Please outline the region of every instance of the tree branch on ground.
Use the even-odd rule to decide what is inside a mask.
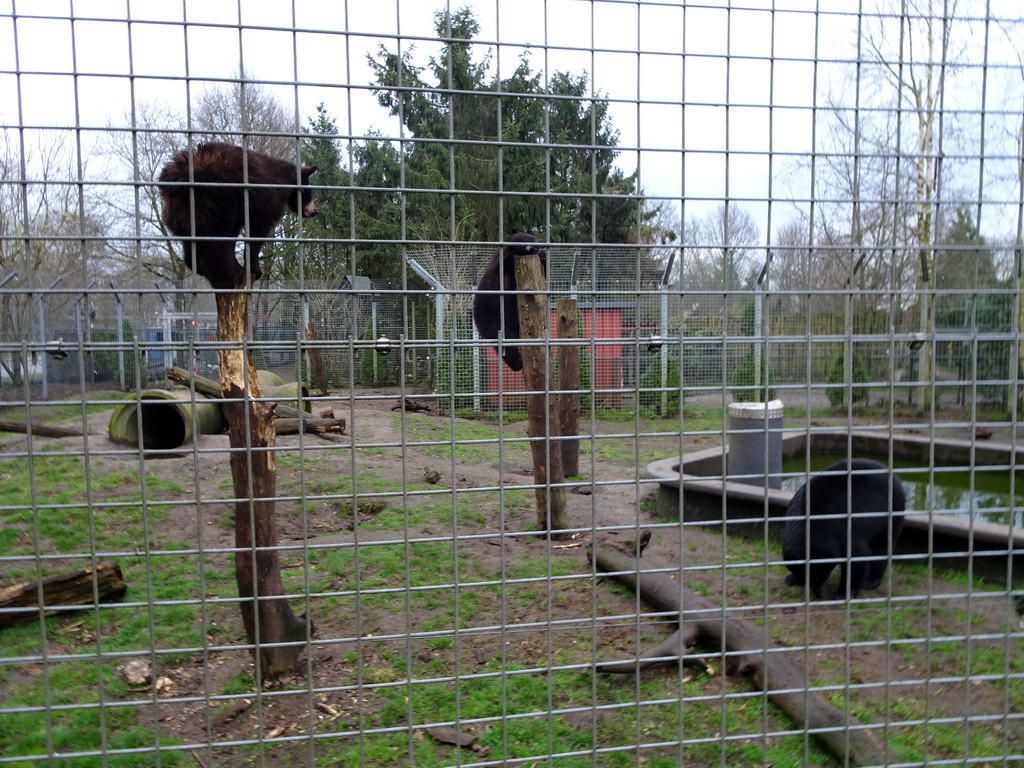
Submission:
[[[803,729],[813,734],[846,766],[888,765],[899,761],[875,732],[847,713],[835,707],[822,695],[815,692],[806,675],[786,658],[786,653],[803,653],[800,649],[790,650],[772,641],[764,628],[742,619],[730,618],[724,609],[690,590],[663,572],[645,572],[639,560],[610,547],[598,545],[589,553],[598,571],[608,572],[616,579],[637,591],[641,598],[658,610],[678,612],[680,627],[677,640],[671,638],[656,649],[660,653],[664,651],[683,658],[692,637],[693,643],[702,642],[713,648],[724,648],[731,658],[729,666],[763,690],[771,701],[788,715]]]

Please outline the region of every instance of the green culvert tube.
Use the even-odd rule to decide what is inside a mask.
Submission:
[[[257,370],[256,374],[261,392],[261,398],[272,400],[299,409],[299,399],[301,394],[302,409],[306,412],[311,412],[311,403],[309,396],[308,388],[296,381],[288,382],[275,373],[267,370]]]
[[[277,387],[285,384],[284,379],[274,372],[266,370],[256,370],[256,377],[261,389],[272,387]]]
[[[109,425],[108,432],[112,441],[151,450],[179,448],[193,440],[193,411],[196,428],[199,434],[218,434],[224,431],[226,425],[218,401],[188,390],[145,390],[138,401],[127,402],[114,409]],[[141,410],[141,436],[140,431],[140,408]]]
[[[301,391],[302,409],[307,412],[311,412],[311,402],[309,398],[308,390],[304,385],[300,386],[297,381],[274,386],[261,386],[261,398],[272,400],[299,409],[299,396]]]

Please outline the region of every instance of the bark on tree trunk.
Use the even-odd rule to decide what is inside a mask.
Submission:
[[[319,389],[322,396],[328,396],[328,381],[319,348],[311,346],[306,349]],[[306,339],[309,341],[315,341],[316,339],[314,326],[311,320],[306,327]]]
[[[242,293],[218,293],[216,297],[218,314],[218,336],[221,341],[235,342],[239,346],[219,351],[221,395],[236,402],[225,401],[221,406],[227,421],[232,452],[230,461],[235,495],[236,571],[242,617],[248,642],[254,645],[258,672],[263,678],[273,678],[293,670],[308,638],[307,622],[295,616],[286,600],[274,597],[284,594],[277,544],[278,540],[275,515],[276,475],[274,454],[275,428],[269,404],[249,399],[260,395],[255,368],[240,348],[246,329],[247,294]]]
[[[636,590],[646,602],[661,611],[679,611],[681,632],[690,632],[696,626],[697,638],[715,648],[723,648],[738,654],[737,670],[766,692],[770,700],[803,728],[811,732],[847,766],[887,765],[898,762],[897,758],[874,732],[868,730],[855,718],[833,706],[821,695],[813,692],[805,675],[784,657],[785,649],[766,636],[765,629],[745,620],[724,617],[722,608],[683,586],[663,573],[642,573],[640,561],[613,549],[599,546],[594,549],[593,556],[598,570],[615,573],[613,577]]]
[[[573,477],[579,474],[579,428],[580,406],[579,383],[579,347],[575,345],[560,346],[558,359],[559,381],[559,421],[563,476]],[[578,338],[578,322],[577,301],[573,299],[558,299],[557,304],[558,329],[557,333],[559,340]]]
[[[561,450],[559,443],[551,440],[551,436],[557,436],[559,425],[558,398],[552,395],[549,360],[544,347],[539,345],[519,346],[524,365],[523,374],[526,387],[532,393],[527,395],[528,435],[533,439],[530,444],[533,459],[538,530],[551,532],[552,538],[564,538],[564,534],[556,533],[568,527]],[[548,301],[546,291],[546,281],[538,255],[517,256],[515,262],[516,284],[520,290],[530,292],[517,295],[521,339],[543,340],[547,337],[548,319]]]

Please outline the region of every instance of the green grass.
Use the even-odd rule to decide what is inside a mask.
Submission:
[[[439,445],[425,445],[420,448],[426,455],[450,460],[454,457],[458,461],[474,463],[488,463],[497,461],[499,454],[499,440],[503,437],[507,439],[514,436],[496,426],[486,422],[442,419],[421,414],[402,414],[393,416],[392,425],[397,431],[404,425],[405,438],[410,444],[439,442]],[[528,447],[524,444],[506,445],[503,450],[506,455],[510,452],[528,452]]]
[[[319,766],[449,765],[481,758],[439,743],[415,727],[422,723],[457,722],[473,730],[492,761],[515,760],[571,766],[779,765],[836,765],[813,738],[798,735],[763,737],[762,732],[790,730],[792,723],[752,688],[720,675],[685,675],[670,667],[635,676],[601,676],[590,670],[556,668],[585,664],[609,650],[588,626],[555,631],[550,641],[515,627],[552,607],[607,604],[627,613],[634,604],[633,591],[610,580],[595,588],[578,550],[518,552],[486,566],[468,545],[451,541],[384,543],[363,540],[356,546],[309,550],[307,563],[296,551],[284,554],[286,590],[309,590],[312,613],[352,627],[357,616],[366,635],[337,654],[361,674],[358,712],[324,724],[324,728],[364,730],[354,737],[318,741]],[[158,738],[132,706],[105,706],[139,699],[98,653],[203,646],[203,624],[191,598],[235,596],[229,558],[180,554],[187,544],[158,535],[167,513],[159,501],[186,495],[181,483],[147,478],[145,506],[137,476],[112,460],[43,455],[0,464],[0,555],[61,552],[128,552],[117,557],[129,582],[129,599],[153,605],[140,609],[103,608],[75,615],[83,625],[80,638],[62,633],[68,620],[46,619],[47,642],[82,658],[46,664],[41,678],[0,666],[5,706],[39,710],[9,715],[0,733],[0,758],[19,758],[48,750],[83,751],[155,747]],[[309,495],[337,498],[341,517],[345,501],[378,503],[381,507],[358,525],[362,531],[393,531],[395,540],[417,526],[432,528],[431,535],[487,531],[501,498],[506,519],[532,519],[533,490],[418,494],[438,487],[419,482],[418,466],[406,486],[362,466],[352,478],[346,459],[303,455],[278,453],[280,488],[297,494],[299,471],[318,472],[303,485]],[[927,611],[959,626],[924,642],[892,643],[895,663],[919,664],[924,654],[937,666],[999,679],[1024,673],[1024,642],[957,640],[965,634],[994,632],[961,609],[937,603],[928,608],[858,608],[851,616],[849,640],[920,638]],[[764,585],[781,582],[785,570],[756,564],[780,556],[777,545],[728,537],[720,549],[724,570],[686,571],[686,584],[711,598],[756,605],[767,599]],[[1000,739],[988,728],[930,722],[925,728],[892,728],[892,747],[906,761],[962,755],[966,736],[971,753],[999,755]],[[854,713],[866,722],[940,717],[927,700],[853,696]],[[492,423],[454,423],[456,460],[495,462],[499,432]],[[404,417],[407,438],[415,442],[450,441],[453,422],[411,414]],[[39,655],[40,627],[33,624],[3,631],[5,657]],[[157,762],[152,754],[59,760],[61,766],[148,766]],[[597,440],[600,458],[632,465],[637,453],[635,440]],[[240,670],[220,684],[217,694],[260,697],[252,676]],[[686,429],[721,429],[721,409],[684,409]],[[285,746],[243,751],[242,760],[305,763]],[[818,685],[845,684],[850,674],[843,662],[820,663]],[[994,684],[1015,711],[1024,711],[1024,688],[1013,679]],[[928,588],[926,568],[899,567],[899,581]],[[644,420],[641,435],[678,429],[679,419]],[[205,625],[205,632],[238,635],[237,608],[230,606],[232,621]],[[389,631],[423,633],[406,641],[373,637],[385,618]],[[644,646],[660,641],[668,628],[651,624],[640,633]],[[509,633],[475,634],[463,630],[499,624],[512,628]],[[175,753],[162,752],[159,765],[189,765]],[[595,756],[565,754],[618,745],[623,749]],[[183,661],[186,654],[160,655],[161,665]],[[636,748],[681,738],[687,745]],[[713,738],[719,732],[747,737],[726,742]],[[584,709],[572,717],[550,709]],[[845,706],[845,694],[835,693],[832,700]],[[143,556],[146,547],[168,554]],[[687,539],[686,552],[699,546]]]
[[[154,527],[166,517],[166,508],[155,503],[143,508],[139,477],[118,467],[114,469],[100,461],[87,465],[79,458],[40,452],[29,458],[0,463],[0,494],[6,505],[0,512],[4,533],[0,541],[0,553],[7,555],[32,555],[36,553],[99,553],[137,551],[147,540],[146,523]],[[180,484],[155,478],[145,478],[146,498],[152,501],[181,495],[183,490]],[[34,566],[24,566],[20,571],[13,567],[7,574],[10,578],[35,577]],[[150,546],[161,547],[175,542],[150,540]],[[44,563],[41,570],[45,575],[55,570]],[[91,510],[85,502],[89,497],[94,501]]]
[[[32,423],[47,426],[61,426],[80,427],[84,412],[86,416],[110,410],[113,403],[134,399],[134,394],[114,391],[109,392],[98,392],[85,403],[84,408],[82,402],[72,402],[49,405],[33,405],[30,414]],[[0,436],[14,433],[0,431]]]
[[[0,511],[0,555],[32,557],[26,561],[10,560],[4,570],[10,581],[33,580],[39,575],[92,565],[92,551],[101,559],[115,559],[128,585],[126,600],[152,603],[149,608],[121,608],[115,603],[44,621],[48,645],[86,655],[87,659],[46,663],[43,674],[12,678],[8,666],[0,674],[0,684],[6,685],[5,706],[40,710],[5,714],[5,725],[0,730],[0,757],[17,757],[48,752],[86,752],[152,747],[158,743],[154,730],[139,723],[136,707],[109,707],[103,703],[133,699],[111,660],[97,662],[92,654],[202,646],[203,639],[195,605],[171,604],[201,596],[198,556],[173,554],[187,545],[154,534],[166,516],[166,507],[153,503],[143,506],[139,477],[121,466],[99,458],[87,464],[79,458],[43,453],[0,463],[0,493],[5,505]],[[68,767],[182,765],[177,753],[141,755],[84,756],[60,761]],[[40,654],[40,628],[35,622],[2,631],[6,656],[32,656]],[[182,495],[181,484],[147,477],[144,491],[149,502]],[[59,561],[37,561],[36,554],[80,553]],[[215,587],[226,575],[207,569],[207,588]],[[172,653],[159,656],[159,664],[175,664],[186,655]],[[166,552],[145,557],[134,554],[147,549]],[[65,634],[63,627],[80,627],[79,633]],[[73,644],[81,636],[81,649]]]
[[[408,527],[435,526],[440,525],[458,528],[481,527],[485,522],[485,516],[471,506],[469,502],[461,498],[457,499],[454,509],[450,498],[441,497],[440,500],[422,501],[410,505],[407,510],[400,507],[388,507],[368,520],[359,524],[360,529],[368,531],[381,530],[402,530]]]

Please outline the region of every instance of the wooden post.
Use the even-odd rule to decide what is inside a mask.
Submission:
[[[261,395],[254,365],[241,348],[246,329],[247,293],[217,293],[218,339],[238,345],[218,352],[221,395],[237,402],[223,402],[221,407],[228,424],[229,440],[232,451],[230,462],[235,496],[236,561],[235,566],[243,622],[248,642],[254,645],[257,667],[263,679],[274,678],[295,669],[304,646],[277,644],[308,641],[307,622],[295,616],[286,600],[272,597],[284,594],[281,576],[275,515],[276,477],[274,448],[276,436],[270,404],[251,400]]]
[[[319,348],[311,346],[306,349],[317,384],[320,390],[320,394],[325,397],[329,395],[327,378]],[[313,321],[309,321],[306,330],[305,337],[307,341],[315,342],[316,338]]]
[[[579,346],[573,345],[559,345],[558,362],[559,378],[558,387],[561,392],[559,396],[559,427],[563,477],[572,477],[579,474],[579,428],[580,406],[579,383]],[[557,304],[557,334],[560,341],[578,338],[578,312],[576,299],[558,299]]]
[[[550,439],[559,432],[558,397],[551,395],[550,361],[543,345],[519,346],[524,364],[523,374],[526,387],[532,393],[527,395],[528,435],[533,439],[530,444],[533,459],[538,530],[551,532],[552,538],[563,538],[557,532],[568,527],[560,445]],[[515,257],[516,284],[520,290],[530,292],[517,295],[521,340],[542,340],[547,337],[548,321],[548,300],[546,292],[546,281],[539,257],[535,254]]]

